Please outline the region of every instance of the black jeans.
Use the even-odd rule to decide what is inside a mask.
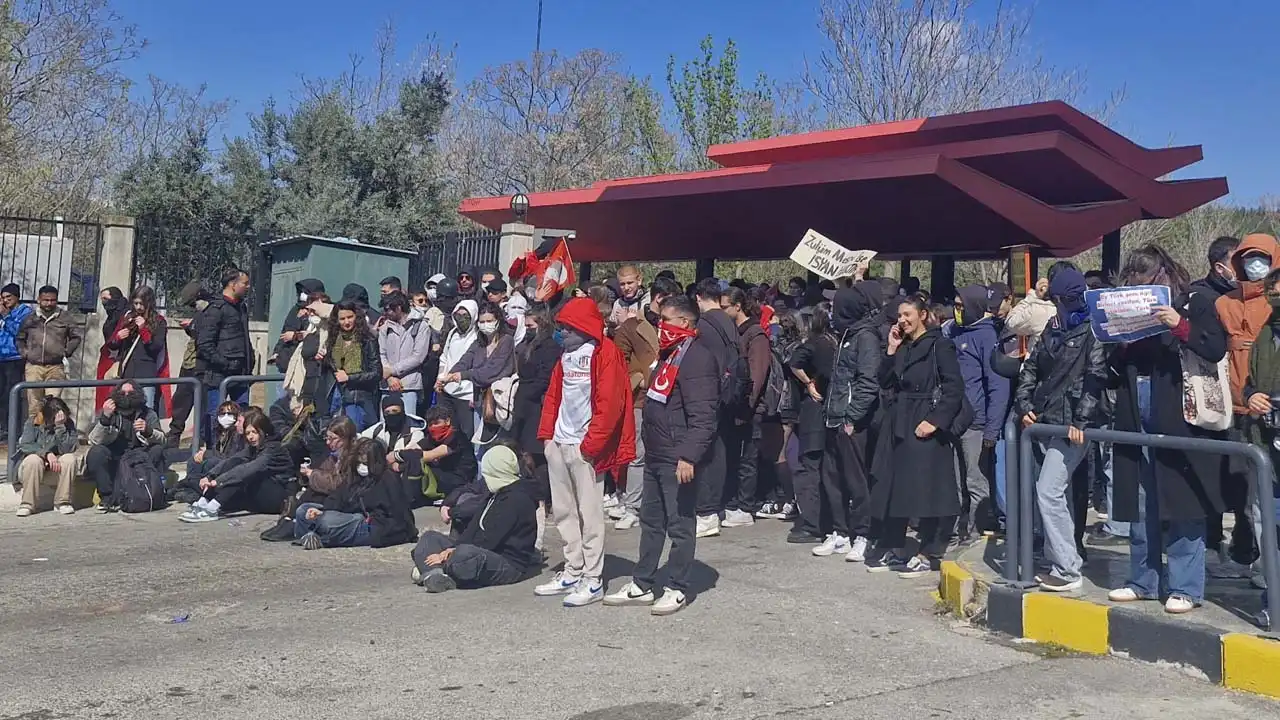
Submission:
[[[828,518],[827,523],[823,522],[823,509],[821,497],[823,451],[819,450],[799,453],[799,467],[793,475],[795,500],[800,513],[800,519],[795,529],[817,536],[825,535],[824,525],[829,524],[830,512],[826,513]]]
[[[870,536],[870,505],[866,448],[867,436],[866,431],[857,431],[848,436],[841,428],[827,428],[821,468],[822,486],[831,509],[832,531],[849,538]]]
[[[125,448],[118,449],[114,446],[91,445],[86,455],[85,475],[94,482],[101,504],[108,506],[112,504],[115,480],[118,470],[119,462],[125,452]],[[157,445],[147,449],[148,457],[155,466],[163,471],[164,467],[165,446]]]
[[[938,517],[920,518],[917,533],[920,543],[919,554],[932,559],[939,559],[943,556],[956,521],[955,517],[936,518]],[[891,517],[883,519],[882,532],[879,548],[886,551],[903,549],[906,544],[906,531],[909,522],[907,518],[896,518]]]
[[[687,592],[695,554],[698,484],[703,479],[696,475],[693,482],[682,484],[677,481],[674,465],[648,463],[644,469],[644,484],[639,515],[641,533],[639,545],[639,556],[635,567],[633,580],[638,587],[647,591],[654,587],[664,545],[667,537],[672,541],[667,563],[670,588]]]
[[[296,493],[297,487],[287,487],[269,478],[257,478],[250,476],[241,482],[231,486],[217,486],[204,494],[218,502],[220,512],[225,513],[246,511],[252,514],[279,514],[286,501]]]
[[[0,433],[7,433],[7,422],[9,406],[10,390],[16,385],[24,380],[25,374],[25,361],[17,360],[0,361],[0,418],[4,418],[3,427]],[[22,419],[21,405],[22,394],[20,394],[18,401],[20,405],[19,415]]]
[[[526,575],[526,571],[497,553],[471,544],[455,544],[448,536],[432,531],[423,534],[411,554],[413,561],[419,572],[425,575],[431,568],[426,565],[426,558],[450,548],[454,551],[442,568],[462,588],[477,588],[512,584],[522,581]]]
[[[727,470],[726,447],[724,440],[724,423],[722,422],[707,457],[697,468],[697,516],[719,515],[724,507],[723,496]]]
[[[756,496],[759,477],[759,452],[762,433],[760,416],[754,415],[742,425],[730,424],[726,452],[728,470],[726,474],[725,501],[726,509],[743,511],[752,514],[760,508]]]
[[[172,443],[181,438],[194,405],[195,391],[190,384],[183,383],[176,386],[172,395],[172,412],[170,428],[167,433]],[[179,377],[194,377],[196,374],[194,370],[182,369]],[[198,443],[198,438],[192,441]]]

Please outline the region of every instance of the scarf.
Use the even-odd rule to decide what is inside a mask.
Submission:
[[[650,383],[649,389],[646,394],[647,398],[663,404],[667,403],[674,386],[680,365],[685,354],[693,341],[693,336],[697,332],[689,331],[684,332],[692,332],[692,335],[687,335],[661,362]],[[667,329],[673,326],[662,323]]]
[[[341,332],[333,347],[331,360],[335,370],[343,370],[349,375],[362,372],[363,351],[361,343],[357,333],[353,332]]]
[[[679,344],[684,340],[694,338],[697,334],[697,330],[693,328],[683,328],[661,320],[657,325],[658,347],[659,351],[665,351]]]
[[[296,415],[303,405],[303,391],[307,376],[305,364],[306,360],[302,351],[302,340],[298,340],[297,349],[291,356],[284,375],[283,386],[290,396],[290,407]],[[318,333],[319,337],[319,346],[322,348],[327,346],[328,329],[322,325],[313,330],[309,330],[304,334],[304,338],[313,332]]]

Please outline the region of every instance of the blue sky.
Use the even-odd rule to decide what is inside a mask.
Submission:
[[[1280,145],[1276,117],[1280,110],[1280,53],[1275,44],[1275,28],[1280,27],[1280,1],[1259,0],[1042,0],[1037,8],[1034,40],[1050,63],[1086,69],[1092,93],[1085,106],[1100,104],[1113,89],[1124,87],[1127,95],[1112,125],[1144,145],[1203,144],[1206,158],[1192,173],[1228,176],[1234,202],[1249,203],[1264,195],[1280,195]],[[369,54],[378,28],[388,19],[395,21],[403,53],[431,34],[456,47],[460,74],[464,80],[484,67],[527,56],[533,47],[537,0],[360,0],[225,0],[215,3],[192,0],[115,0],[114,5],[151,45],[129,70],[139,78],[152,74],[189,85],[207,83],[211,97],[232,98],[236,105],[224,131],[233,135],[246,129],[244,118],[271,95],[286,103],[299,86],[299,76],[332,76],[344,70],[350,52]],[[667,56],[692,57],[702,36],[732,37],[739,45],[744,76],[763,70],[776,77],[797,77],[818,51],[817,0],[544,0],[543,47],[571,51],[593,46],[620,53],[634,73],[651,74],[663,90]]]

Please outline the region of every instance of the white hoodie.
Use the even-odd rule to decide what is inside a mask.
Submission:
[[[453,366],[457,364],[470,348],[477,338],[476,321],[478,314],[478,305],[475,300],[465,299],[458,302],[454,309],[455,314],[459,309],[467,310],[471,318],[471,323],[467,333],[459,333],[456,327],[450,331],[444,343],[440,360],[439,379],[451,373]],[[449,395],[455,398],[471,400],[475,396],[472,381],[446,382],[443,390]]]

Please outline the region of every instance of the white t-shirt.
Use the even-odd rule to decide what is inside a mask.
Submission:
[[[563,389],[553,439],[560,444],[581,444],[585,438],[588,425],[591,418],[591,366],[593,353],[596,347],[594,342],[587,342],[575,351],[562,353]]]

